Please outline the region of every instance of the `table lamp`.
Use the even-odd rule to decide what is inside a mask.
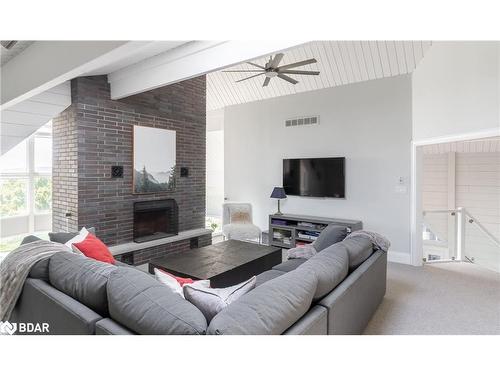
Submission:
[[[277,215],[282,215],[282,213],[280,210],[280,200],[283,199],[287,198],[285,191],[283,187],[274,187],[274,188],[270,197],[273,198],[278,199],[278,211],[274,214]]]

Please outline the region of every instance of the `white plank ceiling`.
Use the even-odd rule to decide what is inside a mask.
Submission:
[[[56,116],[71,104],[71,93],[70,82],[68,81],[62,84],[6,109],[0,112],[0,155],[2,155],[19,143],[24,139],[28,137]]]
[[[429,145],[422,146],[423,154],[445,154],[450,152],[465,153],[491,153],[493,152],[500,153],[500,137],[491,137],[487,138],[465,141],[461,141]]]
[[[284,57],[280,65],[283,65],[312,58],[316,59],[317,63],[298,68],[302,70],[319,70],[321,75],[317,76],[290,75],[300,82],[295,85],[274,77],[266,88],[262,86],[265,77],[261,76],[238,83],[234,82],[257,73],[225,73],[218,71],[207,75],[207,110],[213,110],[232,105],[239,104],[281,96],[353,83],[411,73],[415,68],[431,45],[430,41],[313,41],[284,52]],[[243,63],[224,70],[237,70],[256,69],[250,65]],[[261,58],[251,61],[257,64],[264,65],[270,57]]]
[[[14,57],[16,56],[23,51],[32,44],[33,44],[33,41],[17,41],[17,42],[12,48],[7,50],[7,49],[3,47],[4,46],[0,47],[0,66],[3,66],[5,64]]]

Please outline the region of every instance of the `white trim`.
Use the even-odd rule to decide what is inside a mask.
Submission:
[[[421,234],[419,230],[421,227],[421,203],[418,196],[419,190],[421,163],[421,156],[419,161],[417,147],[426,145],[462,141],[500,136],[500,127],[487,129],[481,131],[437,137],[433,137],[411,142],[411,200],[410,204],[411,224],[410,232],[411,238],[410,254],[411,264],[418,266],[423,264],[422,260],[423,252]]]
[[[476,132],[464,133],[453,135],[444,136],[427,138],[420,140],[412,141],[412,145],[417,146],[429,145],[434,144],[462,141],[500,136],[500,126],[497,128],[491,128]]]
[[[265,41],[194,41],[149,58],[109,74],[107,79],[110,84],[111,98],[115,100],[199,76],[263,56],[288,49],[305,43],[307,41],[283,41],[269,40]]]
[[[406,253],[394,251],[388,251],[387,256],[388,254],[388,262],[398,263],[412,265],[411,257],[411,253]]]

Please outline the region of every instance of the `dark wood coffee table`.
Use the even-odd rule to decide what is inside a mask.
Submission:
[[[209,246],[182,251],[154,260],[149,263],[149,272],[154,274],[154,268],[158,268],[178,276],[201,280],[209,279],[212,287],[218,288],[230,286],[244,281],[273,267],[282,262],[282,250],[276,247],[234,240],[229,240]]]

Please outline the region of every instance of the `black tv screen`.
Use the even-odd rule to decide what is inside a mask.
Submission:
[[[305,196],[314,197],[322,197],[345,198],[345,175],[344,171],[345,165],[345,157],[338,157],[334,158],[317,158],[295,159],[283,159],[283,186],[287,195]]]

